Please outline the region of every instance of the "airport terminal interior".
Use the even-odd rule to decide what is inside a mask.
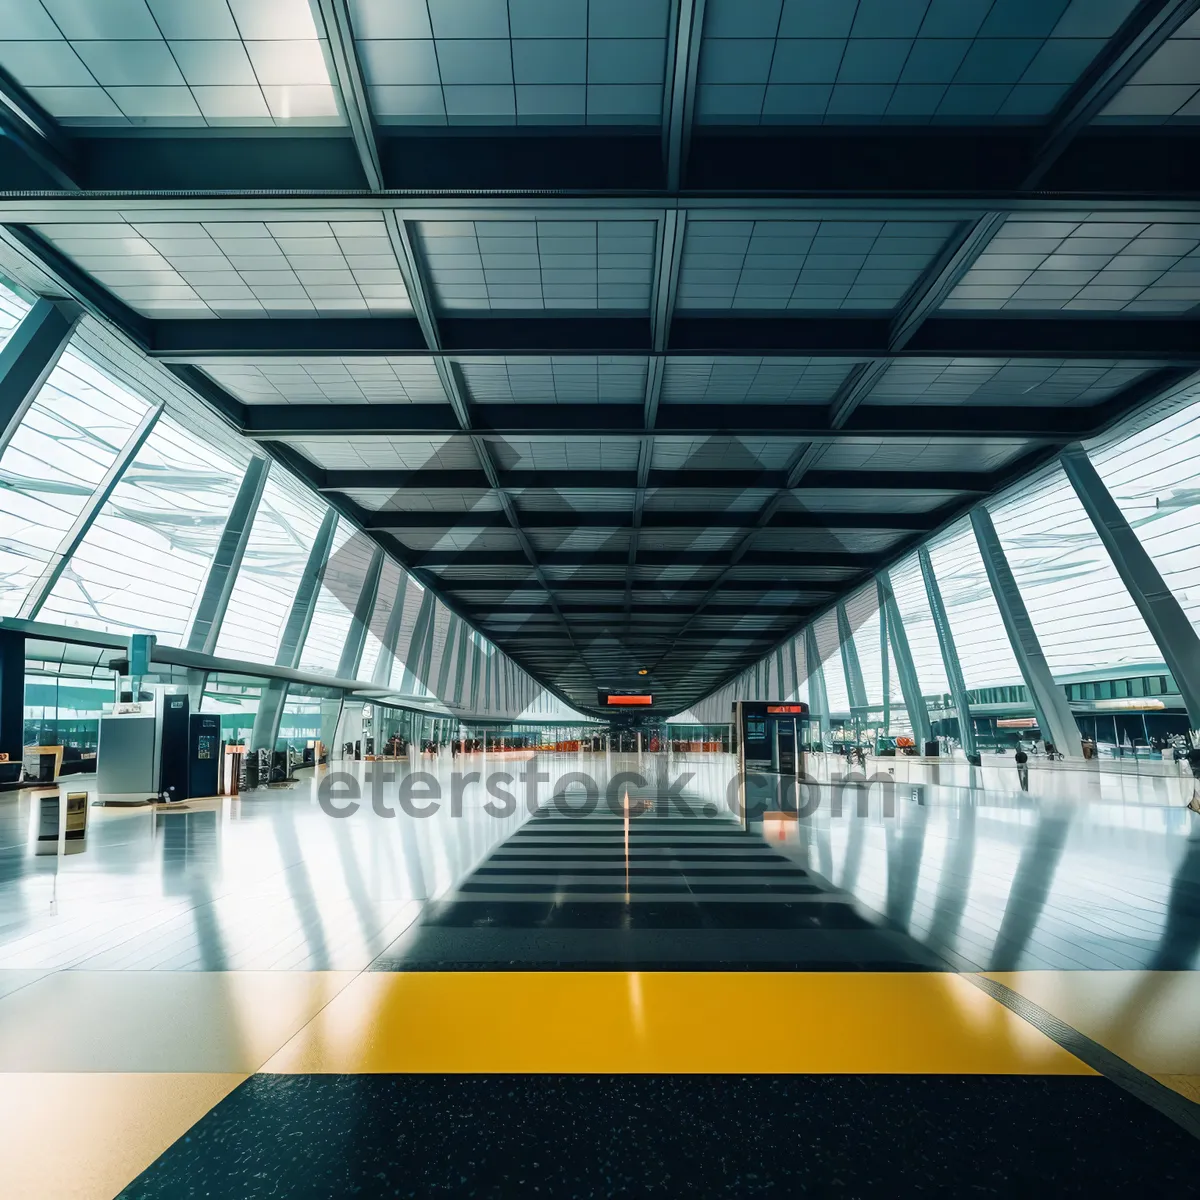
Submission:
[[[12,1200],[304,1197],[1200,1196],[1200,0],[0,0],[0,1196]]]

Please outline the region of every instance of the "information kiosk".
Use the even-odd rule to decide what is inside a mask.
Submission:
[[[804,774],[804,747],[808,741],[808,705],[802,702],[738,701],[733,705],[733,718],[738,743],[739,767],[743,772],[752,771],[794,776]]]

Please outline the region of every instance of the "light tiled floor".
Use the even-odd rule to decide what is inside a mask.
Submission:
[[[0,1193],[8,1200],[109,1200],[246,1077],[243,1073],[180,1074],[176,1073],[0,1072]]]
[[[1023,971],[988,975],[1029,999],[1124,1060],[1190,1098],[1200,1098],[1200,972],[1136,971]]]
[[[1155,781],[1077,776],[1051,799],[1000,789],[970,791],[957,777],[898,787],[891,817],[874,794],[864,816],[850,799],[837,817],[826,803],[808,819],[772,824],[771,854],[727,815],[700,827],[663,812],[635,828],[631,859],[615,816],[584,826],[558,812],[527,823],[525,809],[495,820],[468,794],[462,818],[380,819],[366,801],[353,819],[333,820],[319,809],[313,784],[168,813],[93,809],[87,842],[63,857],[34,854],[29,798],[0,797],[0,1197],[112,1197],[243,1080],[257,1073],[285,1088],[304,1085],[295,1074],[627,1073],[1010,1075],[1090,1078],[1089,1068],[957,973],[983,970],[1182,1095],[1200,1097],[1200,931],[1193,898],[1200,873],[1200,822]],[[717,755],[671,767],[698,772],[691,789],[700,802],[724,797],[730,761]],[[544,801],[563,771],[608,772],[650,765],[601,756],[548,757]]]
[[[254,1072],[355,977],[349,972],[115,972],[61,971],[48,975],[0,1000],[0,1072]]]

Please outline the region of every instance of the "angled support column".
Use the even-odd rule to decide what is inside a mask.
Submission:
[[[387,687],[391,686],[391,679],[398,656],[408,578],[408,573],[401,571],[399,585],[381,642],[381,649],[376,663],[371,682],[378,686]]]
[[[328,509],[315,537],[283,630],[276,657],[276,665],[292,669],[299,667],[304,643],[315,611],[316,603],[324,576],[338,519],[337,511]]]
[[[879,619],[882,704],[883,728],[885,736],[890,735],[891,713],[890,690],[891,685],[890,670],[890,662],[888,650],[888,626],[887,615],[882,603],[878,603],[878,615]]]
[[[1055,683],[989,513],[981,504],[971,511],[971,521],[982,558],[1006,632],[1035,708],[1042,731],[1064,755],[1081,758],[1081,740],[1078,728],[1062,688]]]
[[[830,730],[830,721],[828,701],[822,665],[817,646],[814,626],[810,623],[805,630],[806,663],[808,670],[810,718],[816,716],[821,743]]]
[[[298,667],[304,643],[312,620],[317,598],[331,547],[338,516],[334,509],[328,509],[316,535],[285,625],[276,657],[276,665],[293,669]],[[256,713],[252,734],[252,749],[274,749],[286,700],[288,685],[287,680],[271,679],[265,688]]]
[[[444,703],[449,689],[451,658],[461,622],[457,615],[452,613],[449,620],[446,639],[438,672],[435,694],[440,702]]]
[[[255,456],[250,460],[228,515],[196,608],[187,642],[187,649],[210,655],[214,653],[233,587],[244,556],[268,474],[270,460]]]
[[[68,343],[79,318],[79,311],[72,315],[53,301],[40,298],[13,331],[0,353],[0,455],[2,455]]]
[[[424,682],[419,678],[420,658],[433,608],[433,594],[426,589],[422,594],[421,602],[414,625],[405,659],[400,689],[401,693],[407,695],[415,695]]]
[[[378,588],[384,557],[382,547],[376,547],[372,553],[356,602],[338,666],[337,677],[345,679],[357,678],[371,615],[377,599]]]
[[[453,696],[453,702],[456,707],[462,707],[466,678],[466,673],[468,657],[468,649],[471,644],[471,630],[463,623],[461,627],[457,658]]]
[[[49,559],[41,574],[27,594],[18,613],[19,618],[35,620],[68,565],[129,466],[134,460],[155,426],[163,410],[161,406],[147,412],[139,423],[70,527]]]
[[[469,707],[472,713],[479,713],[479,698],[483,673],[484,649],[481,643],[475,642],[472,646],[472,660],[471,689]]]
[[[860,662],[857,653],[857,649],[844,604],[837,604],[836,613],[839,642],[843,665],[846,676],[851,709],[864,709],[868,704]]]
[[[889,643],[906,709],[919,751],[923,752],[925,743],[932,738],[930,718],[920,686],[907,637],[899,612],[888,571],[883,571],[876,579],[881,611],[884,615],[885,637],[884,655],[886,660],[887,643]]]
[[[788,656],[790,661],[792,674],[792,688],[786,698],[791,699],[799,699],[801,683],[796,652],[796,643],[797,639],[793,636],[788,643]]]
[[[8,754],[10,763],[21,764],[24,744],[25,634],[0,628],[0,751]],[[7,768],[14,778],[19,778],[19,766]]]
[[[1200,637],[1101,479],[1083,447],[1076,444],[1063,451],[1059,458],[1064,470],[1127,590],[1134,601],[1158,647],[1184,701],[1192,728],[1200,728]]]
[[[918,556],[935,630],[937,634],[947,679],[958,716],[960,739],[965,753],[974,756],[977,752],[974,731],[960,663],[940,591],[927,549],[923,546],[918,549]]]

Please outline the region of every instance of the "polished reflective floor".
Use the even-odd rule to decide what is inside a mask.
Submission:
[[[810,762],[815,781],[792,792],[768,778],[739,782],[728,756],[584,755],[339,764],[288,787],[164,808],[90,808],[85,840],[40,839],[41,798],[27,792],[0,797],[0,1196],[657,1195],[964,1193],[1200,1193],[1200,816],[1186,808],[1192,784],[1164,764],[1093,770],[1048,766],[1020,781],[1013,766],[923,768],[881,759],[849,781],[839,760]]]

